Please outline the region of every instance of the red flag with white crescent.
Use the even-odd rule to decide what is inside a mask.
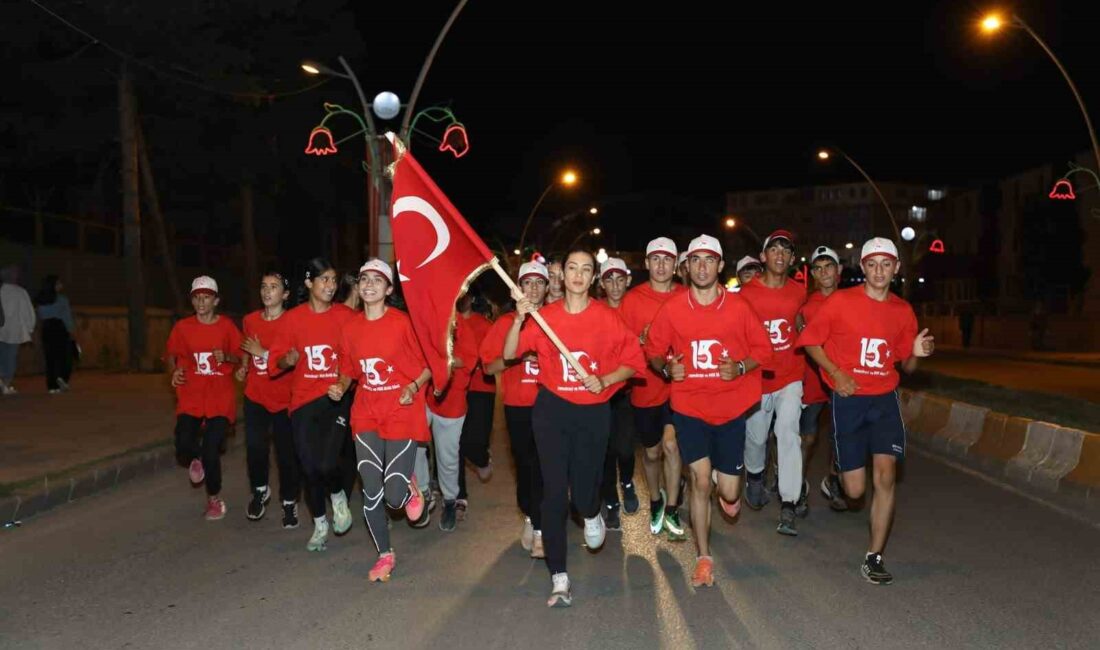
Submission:
[[[494,256],[446,196],[414,158],[391,134],[387,134],[397,149],[393,172],[391,224],[398,276],[413,326],[431,370],[436,391],[442,391],[449,380],[453,361],[453,336],[456,314],[455,303],[467,290],[471,282],[488,267]]]

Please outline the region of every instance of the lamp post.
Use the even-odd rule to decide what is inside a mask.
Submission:
[[[598,227],[594,227],[594,228],[581,232],[570,244],[566,249],[566,251],[570,251],[585,237],[589,235],[594,236],[599,236],[603,231]]]
[[[519,242],[518,248],[522,251],[526,240],[526,236],[532,220],[536,212],[549,193],[560,182],[561,186],[570,187],[576,184],[578,180],[577,174],[571,170],[567,170],[561,174],[560,178],[556,179],[549,184],[542,193],[532,208],[525,222]]]
[[[763,239],[747,224],[743,218],[739,218],[731,215],[728,215],[723,219],[722,224],[725,230],[731,232],[738,228],[743,228],[755,239],[758,245],[762,245]]]

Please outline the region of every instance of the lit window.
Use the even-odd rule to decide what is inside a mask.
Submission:
[[[927,208],[918,206],[911,206],[909,213],[910,219],[914,221],[922,222],[926,219],[927,213]]]
[[[944,190],[940,189],[930,189],[927,193],[927,198],[931,201],[935,201],[942,200],[946,194]]]

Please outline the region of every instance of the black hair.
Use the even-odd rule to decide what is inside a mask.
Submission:
[[[34,303],[39,306],[44,306],[54,304],[57,299],[56,285],[60,276],[51,274],[43,278],[40,290],[35,297]]]
[[[304,280],[312,280],[330,270],[335,270],[335,266],[326,258],[322,257],[315,257],[306,263],[303,276]],[[309,288],[303,283],[298,285],[297,294],[297,300],[298,304],[308,303],[309,299]]]
[[[261,278],[266,277],[276,277],[281,283],[285,291],[290,291],[290,280],[278,270],[270,269],[262,273]]]
[[[594,271],[594,275],[598,276],[599,269],[599,265],[594,254],[589,250],[582,248],[575,248],[570,250],[562,257],[560,261],[564,269],[565,262],[574,254],[584,254],[590,257],[592,261]]]

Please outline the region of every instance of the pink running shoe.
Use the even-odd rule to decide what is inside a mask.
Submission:
[[[380,556],[376,563],[369,572],[368,575],[370,581],[387,582],[390,578],[395,565],[395,554],[391,551]]]
[[[203,482],[205,475],[203,466],[201,460],[197,459],[193,459],[189,466],[189,477],[192,484],[197,485]]]
[[[407,517],[410,522],[418,522],[423,515],[425,507],[425,501],[423,496],[416,483],[415,475],[411,477],[409,486],[410,496],[405,506],[405,512]]]
[[[718,496],[718,502],[726,516],[732,519],[736,517],[740,511],[741,507],[741,499],[740,497],[732,503],[728,502],[722,498],[720,494]]]
[[[221,520],[225,517],[227,510],[227,506],[223,500],[215,496],[208,497],[206,508],[204,514],[205,519],[209,521]]]

